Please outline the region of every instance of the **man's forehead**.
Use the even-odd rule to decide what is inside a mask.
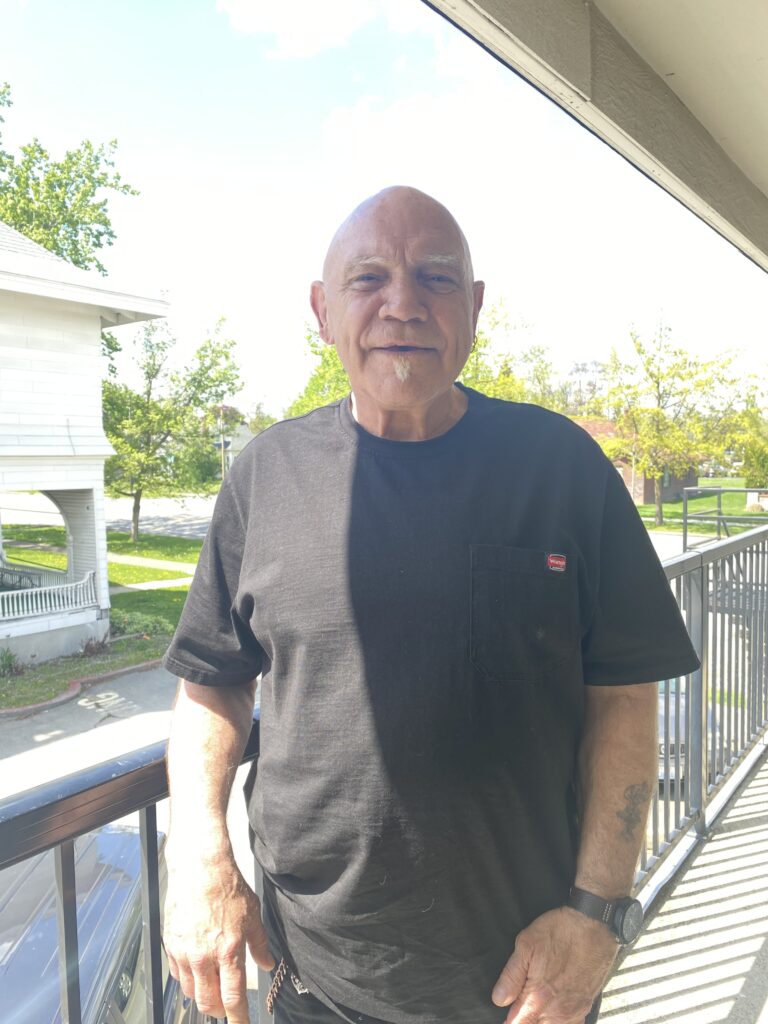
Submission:
[[[405,246],[405,255],[410,261],[422,266],[438,266],[462,271],[465,267],[465,260],[462,251],[433,251],[416,246],[410,253]],[[346,254],[343,263],[344,270],[355,269],[366,266],[390,262],[398,257],[398,249],[380,248],[363,250]]]
[[[399,259],[404,254],[411,261],[440,263],[471,271],[471,259],[466,241],[454,217],[444,206],[426,194],[407,187],[394,187],[372,196],[357,207],[337,231],[328,250],[324,270],[324,277],[332,270],[344,272],[347,267],[374,260]]]

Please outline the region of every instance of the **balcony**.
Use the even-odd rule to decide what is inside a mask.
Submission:
[[[766,1024],[759,1015],[767,994],[763,966],[768,942],[762,883],[768,861],[768,831],[763,807],[768,784],[765,744],[768,736],[768,527],[669,560],[664,567],[703,665],[696,673],[661,684],[659,702],[659,787],[654,797],[635,890],[651,916],[650,927],[620,962],[608,986],[602,1020],[616,1024],[648,1024],[673,1018],[683,1024],[735,1021]],[[139,989],[131,979],[141,977],[142,1014],[129,1018],[152,1024],[197,1020],[165,970],[160,939],[160,895],[163,887],[162,836],[158,834],[156,805],[166,796],[165,746],[162,742],[0,802],[0,868],[25,864],[45,851],[52,851],[62,1020],[68,1024],[123,1024],[118,993]],[[135,812],[139,812],[137,878],[137,938],[132,953],[133,975],[116,967],[97,1002],[85,950],[81,948],[83,907],[75,839]],[[733,979],[736,971],[742,971],[741,989],[753,993],[754,1016],[730,1013],[741,990]],[[715,975],[711,993],[696,1001],[697,965]],[[258,757],[259,730],[256,719],[243,760],[250,763]],[[0,890],[0,972],[7,949],[3,937],[3,898]],[[22,1017],[13,1024],[38,1024]],[[738,790],[736,810],[730,806]]]

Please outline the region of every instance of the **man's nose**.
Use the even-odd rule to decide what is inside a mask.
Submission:
[[[423,322],[427,320],[429,313],[420,296],[418,284],[406,275],[396,275],[388,282],[384,295],[384,301],[380,307],[379,316],[384,319],[396,319],[403,322],[416,320]]]

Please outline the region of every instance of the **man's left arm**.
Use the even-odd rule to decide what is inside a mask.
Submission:
[[[657,778],[657,687],[654,683],[624,686],[586,686],[585,720],[578,760],[578,778],[581,813],[581,836],[574,885],[609,900],[629,895],[645,833],[646,816]],[[606,979],[619,947],[607,926],[569,908],[561,907],[543,914],[517,935],[514,953],[504,967],[493,992],[493,1003],[509,1007],[505,1024],[582,1024]]]

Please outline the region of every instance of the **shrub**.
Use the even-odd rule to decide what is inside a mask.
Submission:
[[[110,631],[112,636],[123,636],[131,634],[145,634],[151,636],[166,635],[172,633],[174,628],[172,624],[162,617],[149,615],[138,612],[128,611],[113,607],[110,612]]]
[[[15,676],[23,674],[24,669],[23,665],[18,660],[17,656],[8,648],[0,648],[0,678]]]

